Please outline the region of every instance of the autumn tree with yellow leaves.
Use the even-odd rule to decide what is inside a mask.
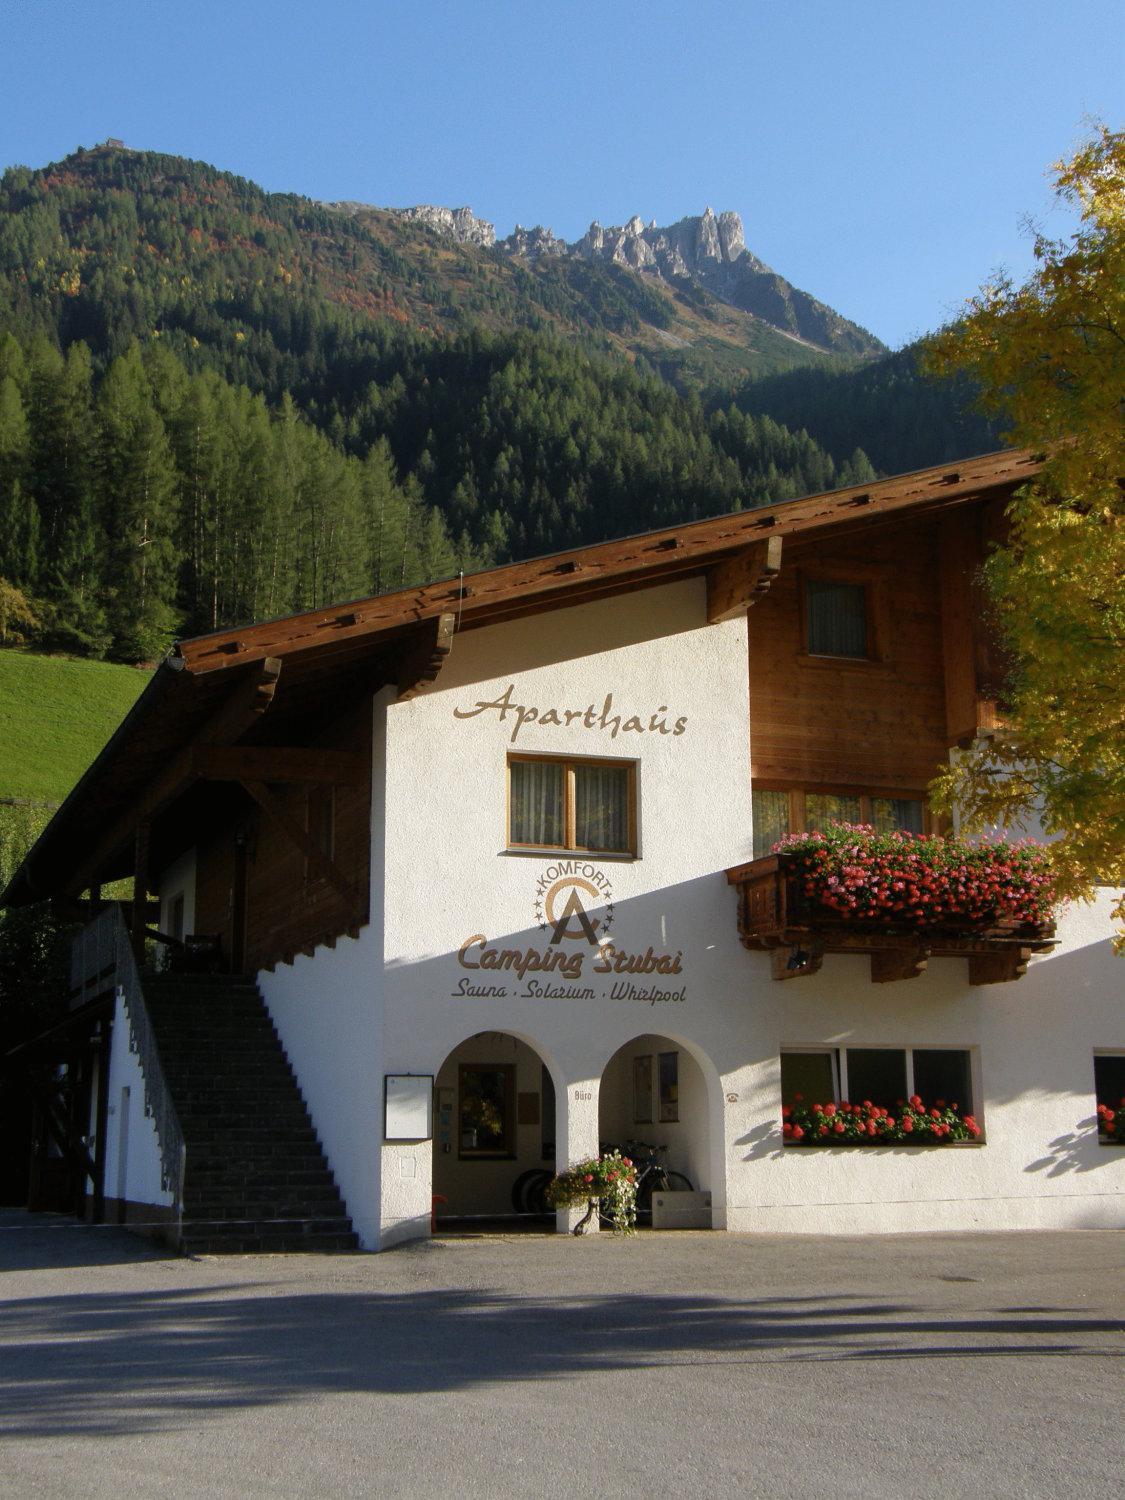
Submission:
[[[1035,810],[1054,841],[1051,852],[1062,895],[1087,897],[1095,885],[1125,886],[1125,135],[1101,127],[1070,161],[1055,164],[1057,194],[1080,213],[1079,227],[1065,243],[1036,236],[1036,269],[1023,286],[1002,277],[969,301],[964,317],[932,338],[926,360],[932,373],[966,372],[981,385],[984,405],[1010,420],[1009,442],[1045,453],[1046,462],[1035,483],[1024,488],[1009,506],[1010,539],[986,563],[986,580],[999,626],[1014,662],[1007,690],[1006,729],[972,749],[930,789],[938,807],[959,812],[968,828],[1017,823]],[[1124,899],[1115,908],[1119,951],[1125,948]]]

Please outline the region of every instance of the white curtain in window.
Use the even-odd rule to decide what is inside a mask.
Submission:
[[[809,793],[806,796],[806,826],[809,831],[821,831],[830,823],[858,824],[861,817],[860,797]]]
[[[754,858],[770,853],[773,844],[789,833],[789,794],[785,791],[754,789],[752,793],[753,849]]]
[[[610,851],[626,851],[629,846],[628,811],[628,769],[624,767],[579,764],[575,768],[575,834],[577,847]]]
[[[881,832],[903,830],[918,833],[923,833],[923,803],[916,799],[880,798],[872,798],[872,823]]]
[[[512,761],[510,765],[510,843],[561,847],[564,843],[564,769],[561,763],[548,761]]]
[[[806,594],[808,633],[808,648],[811,653],[864,659],[868,655],[865,590],[864,586],[809,579]]]

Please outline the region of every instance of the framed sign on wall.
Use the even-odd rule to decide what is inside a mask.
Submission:
[[[388,1074],[385,1078],[385,1115],[384,1136],[387,1141],[425,1140],[432,1138],[434,1081],[434,1075]]]

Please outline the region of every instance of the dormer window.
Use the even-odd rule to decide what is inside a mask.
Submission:
[[[808,577],[805,591],[807,650],[812,655],[865,660],[871,656],[868,614],[868,589],[863,584]]]

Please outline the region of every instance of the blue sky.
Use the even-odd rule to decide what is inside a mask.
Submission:
[[[522,0],[271,0],[192,0],[176,6],[156,0],[0,0],[0,164],[41,165],[113,134],[131,145],[201,158],[278,190],[386,204],[468,204],[505,234],[516,222],[546,224],[571,239],[594,219],[619,224],[635,212],[663,223],[713,207],[742,213],[748,246],[783,274],[895,345],[942,322],[999,264],[1022,276],[1030,264],[1029,216],[1057,234],[1071,226],[1053,211],[1046,169],[1081,139],[1091,116],[1125,125],[1125,6],[1118,0],[701,0]]]

